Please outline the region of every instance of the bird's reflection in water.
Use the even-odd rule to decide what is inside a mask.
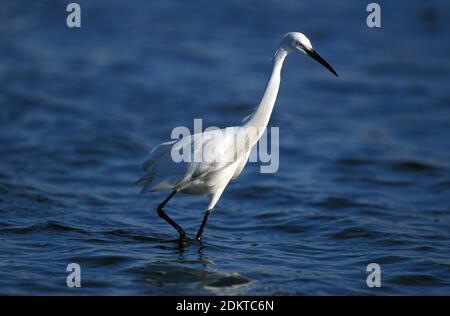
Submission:
[[[161,241],[164,243],[170,243],[171,245],[163,245],[158,246],[159,249],[170,250],[177,255],[176,261],[180,263],[194,264],[197,263],[201,264],[206,271],[209,264],[214,263],[205,256],[205,244],[201,241],[185,238],[183,239],[169,240]],[[188,251],[195,248],[195,252]],[[193,256],[194,252],[198,255]]]

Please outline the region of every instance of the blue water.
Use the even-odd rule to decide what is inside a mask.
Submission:
[[[67,1],[2,1],[0,8],[0,271],[0,294],[194,294],[274,294],[405,295],[450,294],[450,77],[450,6],[448,1],[382,1],[382,28],[372,30],[365,25],[367,1],[225,1],[78,1],[82,9],[82,29],[70,29],[65,26]],[[193,127],[193,118],[203,118],[204,127],[237,125],[254,108],[261,96],[270,68],[270,60],[283,34],[289,30],[307,33],[316,49],[341,75],[336,79],[320,65],[302,56],[289,56],[283,69],[281,91],[269,126],[280,127],[280,168],[276,174],[260,174],[257,162],[248,165],[238,180],[229,185],[211,216],[201,243],[190,239],[183,244],[176,241],[177,233],[156,214],[155,208],[170,192],[141,196],[133,182],[141,176],[141,164],[150,148],[169,139],[174,126]],[[207,201],[199,196],[176,196],[165,209],[193,237],[201,221]],[[73,261],[81,266],[81,289],[68,289],[66,266]],[[366,267],[370,262],[380,263],[382,288],[368,288]]]

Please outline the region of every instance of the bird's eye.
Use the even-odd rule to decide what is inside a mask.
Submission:
[[[301,46],[301,44],[298,40],[296,43],[297,46]]]

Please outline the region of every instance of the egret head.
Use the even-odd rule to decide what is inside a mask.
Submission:
[[[325,67],[336,76],[338,76],[336,72],[318,53],[314,50],[310,41],[303,33],[295,32],[290,32],[285,34],[281,42],[280,46],[284,48],[287,52],[299,52],[303,53],[308,56],[309,56],[317,61]]]

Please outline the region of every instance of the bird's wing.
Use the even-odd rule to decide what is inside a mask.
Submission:
[[[144,163],[143,167],[146,174],[143,178],[138,181],[144,185],[142,192],[149,191],[157,191],[169,188],[179,188],[185,186],[192,180],[203,177],[209,173],[218,171],[229,166],[239,160],[247,154],[245,144],[239,136],[237,127],[231,127],[224,129],[211,130],[185,137],[179,140],[163,143],[156,147],[151,151],[150,156]],[[184,160],[175,162],[174,155],[178,153],[184,153]]]
[[[241,161],[243,157],[247,156],[250,150],[248,142],[245,141],[245,134],[239,132],[243,131],[238,127],[228,127],[228,128],[212,130],[193,135],[194,143],[194,154],[197,154],[196,158],[201,157],[201,161],[196,160],[189,165],[193,170],[192,174],[194,177],[203,176],[211,172],[215,172]]]

